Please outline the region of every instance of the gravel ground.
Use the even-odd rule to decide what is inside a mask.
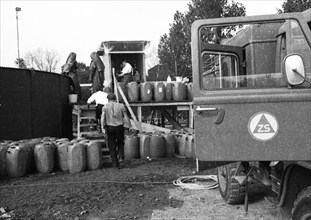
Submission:
[[[38,174],[32,174],[21,178],[0,180],[0,206],[7,212],[0,214],[4,220],[6,215],[12,217],[7,219],[128,219],[245,219],[277,219],[277,209],[264,199],[267,194],[267,190],[259,185],[251,185],[249,212],[245,217],[243,205],[229,205],[224,203],[217,189],[207,190],[199,190],[185,189],[172,185],[173,181],[182,176],[188,176],[193,174],[195,170],[195,161],[191,159],[173,158],[165,158],[156,160],[148,161],[138,159],[127,161],[125,168],[120,170],[111,167],[110,163],[104,163],[103,168],[95,171],[89,171],[78,174],[73,174],[57,172],[46,175]],[[214,170],[204,171],[204,174],[216,174]]]

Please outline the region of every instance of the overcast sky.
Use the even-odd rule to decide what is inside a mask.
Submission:
[[[156,49],[161,35],[168,32],[169,28],[169,24],[173,22],[173,16],[177,10],[183,12],[187,11],[189,0],[175,0],[171,1],[163,0],[158,1],[154,0],[137,1],[125,0],[119,0],[109,1],[105,0],[91,1],[62,1],[58,0],[50,1],[25,1],[0,0],[0,66],[6,66],[15,67],[14,61],[17,56],[17,46],[16,7],[20,7],[21,11],[18,14],[18,18],[20,41],[20,56],[23,57],[27,52],[32,51],[40,47],[43,49],[54,49],[60,56],[60,62],[59,66],[64,63],[69,53],[73,51],[77,53],[77,60],[88,65],[90,62],[90,54],[98,48],[101,42],[112,40],[150,40]],[[245,5],[247,15],[276,14],[276,8],[281,8],[282,0],[236,0],[236,2],[240,2]]]

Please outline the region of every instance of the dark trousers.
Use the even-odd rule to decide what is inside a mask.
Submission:
[[[96,120],[100,130],[101,132],[101,119],[102,109],[104,105],[100,104],[97,104],[96,109]]]
[[[118,166],[118,157],[123,160],[124,158],[124,129],[123,125],[119,125],[121,126],[107,126],[106,133],[108,137],[108,146],[110,153],[113,166]]]
[[[65,73],[65,75],[69,76],[71,79],[71,85],[73,88],[74,92],[78,94],[78,100],[81,100],[82,96],[81,88],[80,85],[77,73],[76,73],[68,72],[70,73]]]

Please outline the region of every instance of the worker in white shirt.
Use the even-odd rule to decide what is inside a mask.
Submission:
[[[99,127],[100,132],[102,132],[101,126],[100,121],[101,123],[101,118],[102,110],[103,106],[107,104],[108,102],[108,101],[107,97],[110,92],[111,94],[111,89],[110,87],[106,87],[102,90],[104,91],[98,91],[92,94],[87,101],[88,104],[95,102],[96,106],[96,118],[97,124]]]
[[[133,75],[133,69],[131,65],[125,60],[124,61],[123,59],[122,64],[123,67],[121,73],[117,76],[122,77],[120,81],[124,83],[127,84],[132,81]]]

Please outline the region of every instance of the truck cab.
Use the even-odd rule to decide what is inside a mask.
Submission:
[[[227,203],[237,203],[245,201],[245,186],[249,177],[255,178],[267,185],[277,194],[278,204],[284,210],[284,215],[299,219],[311,216],[311,29],[311,8],[305,12],[273,15],[196,20],[192,26],[192,54],[194,121],[197,161],[199,170],[219,166],[218,170],[219,188],[221,194]]]

